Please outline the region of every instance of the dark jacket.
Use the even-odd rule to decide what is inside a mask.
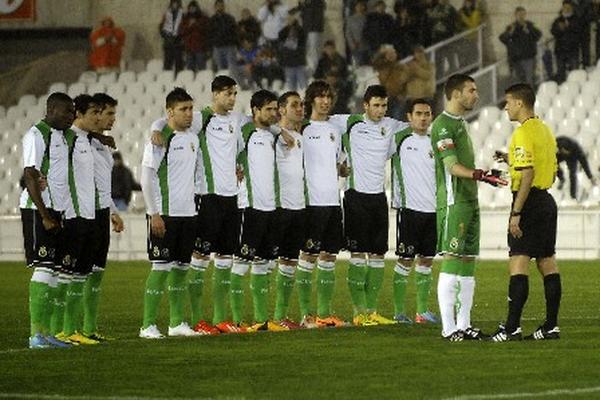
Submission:
[[[568,18],[561,15],[552,23],[551,32],[555,39],[555,53],[560,54],[577,53],[579,48],[579,44],[581,36],[579,19],[574,15]],[[560,26],[561,22],[567,24],[566,28],[561,30]]]
[[[324,17],[326,5],[325,0],[305,0],[301,2],[297,5],[299,6],[289,11],[292,13],[299,11],[301,15],[302,25],[306,33],[311,32],[324,32]]]
[[[324,52],[318,63],[314,75],[314,79],[324,79],[329,72],[330,71],[335,71],[336,75],[339,79],[344,80],[347,78],[348,72],[347,66],[348,64],[346,60],[340,54],[336,53],[333,57],[330,57],[326,54]]]
[[[573,139],[564,136],[560,136],[556,138],[558,154],[557,152],[557,162],[559,163],[565,161],[569,167],[570,170],[571,166],[577,167],[577,163],[580,163],[582,168],[586,174],[588,178],[592,179],[592,174],[585,153],[579,144]],[[562,170],[559,169],[559,179],[562,178]]]
[[[111,194],[113,199],[124,199],[128,205],[131,199],[131,194],[133,190],[139,191],[141,188],[140,184],[136,182],[130,169],[123,165],[121,166],[114,166],[112,170],[112,175],[111,177],[112,181]]]
[[[261,34],[261,28],[259,23],[257,19],[253,17],[245,19],[238,22],[238,32],[240,40],[244,38],[247,39],[251,42],[256,44]]]
[[[237,35],[237,25],[235,19],[230,14],[224,13],[214,14],[210,19],[211,46],[216,47],[236,46],[238,42]]]
[[[297,22],[291,25],[286,25],[279,34],[279,59],[281,67],[297,67],[306,65],[306,39],[304,31],[300,25]]]
[[[525,27],[517,23],[514,24],[515,28],[510,32],[510,25],[499,37],[500,41],[507,47],[508,57],[510,61],[516,61],[534,58],[537,53],[537,43],[542,35],[541,31],[534,26],[532,22],[526,20]]]
[[[394,19],[390,14],[373,12],[368,14],[366,20],[363,32],[363,35],[369,47],[376,50],[383,44],[392,44],[392,32],[394,28]]]

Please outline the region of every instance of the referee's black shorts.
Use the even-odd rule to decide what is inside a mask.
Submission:
[[[389,221],[387,201],[385,193],[370,194],[357,192],[356,190],[350,189],[345,192],[343,204],[344,206],[344,228],[347,250],[353,252],[366,252],[374,254],[384,254],[388,249],[388,239]]]
[[[509,256],[525,255],[534,258],[545,258],[554,256],[557,231],[557,206],[555,200],[548,191],[535,188],[532,187],[528,197],[521,211],[520,228],[523,232],[523,236],[517,239],[508,233]],[[513,193],[513,202],[517,194]]]
[[[96,268],[104,269],[106,265],[110,242],[110,208],[106,208],[102,209],[96,210],[95,216],[94,233],[94,239],[92,243],[94,247],[92,258],[92,265]]]
[[[63,233],[62,229],[50,232],[44,229],[41,216],[37,210],[33,209],[21,209],[21,215],[25,255],[28,267],[34,267],[39,264],[56,265],[56,269],[60,269],[62,254],[60,247],[64,242],[62,238]],[[60,224],[62,223],[62,213],[48,208],[48,213],[54,220]]]

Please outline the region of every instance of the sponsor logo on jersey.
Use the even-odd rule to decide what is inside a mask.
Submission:
[[[448,134],[449,133],[447,129],[446,128],[442,128],[439,134],[439,136],[444,136]]]

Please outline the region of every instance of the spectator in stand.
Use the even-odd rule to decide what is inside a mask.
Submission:
[[[261,24],[262,32],[262,36],[261,43],[275,49],[277,48],[279,38],[279,34],[284,27],[285,27],[288,15],[288,6],[281,4],[281,0],[266,0],[265,4],[259,9],[257,16],[258,19]]]
[[[470,30],[476,28],[481,25],[483,18],[483,11],[480,4],[479,0],[464,0],[463,7],[459,10],[458,14],[459,20],[463,30]]]
[[[570,195],[572,199],[576,199],[577,195],[578,178],[577,174],[578,170],[578,165],[580,164],[586,175],[593,185],[595,185],[596,181],[592,174],[584,151],[580,145],[573,139],[565,136],[560,136],[556,138],[557,148],[557,160],[559,165],[557,173],[557,176],[559,180],[559,190],[563,187],[565,180],[563,171],[560,167],[561,162],[566,162],[569,173],[570,187]]]
[[[534,87],[535,57],[537,53],[537,43],[542,35],[541,31],[534,26],[532,22],[528,21],[525,8],[518,6],[515,11],[515,20],[512,24],[508,25],[506,29],[499,37],[500,41],[506,46],[508,55],[509,65],[514,83],[526,83]]]
[[[594,19],[594,8],[592,0],[571,0],[575,15],[579,18],[580,26],[581,38],[579,43],[580,45],[581,60],[583,67],[591,66],[590,59],[591,24]]]
[[[366,19],[366,15],[367,5],[366,0],[357,0],[354,5],[353,14],[348,17],[346,21],[345,36],[353,63],[358,66],[367,65],[369,62],[368,47],[363,35]]]
[[[363,32],[363,37],[367,44],[369,51],[369,58],[373,57],[383,44],[392,44],[392,33],[394,29],[394,20],[392,16],[386,12],[386,3],[382,0],[376,2],[374,11],[367,14],[366,20]]]
[[[398,62],[398,56],[396,50],[391,46],[384,46],[373,56],[373,68],[377,71],[381,85],[385,87],[388,94],[388,111],[387,115],[397,119],[404,120],[405,116],[402,112],[405,99],[405,93],[407,78],[407,68]]]
[[[214,6],[215,10],[214,14],[210,19],[210,25],[211,43],[213,47],[213,59],[214,67],[218,70],[222,70],[234,67],[236,60],[236,48],[238,40],[237,35],[237,24],[233,16],[225,12],[225,7],[224,0],[215,0]]]
[[[555,39],[555,53],[557,65],[557,73],[556,80],[561,84],[566,78],[567,72],[577,68],[578,64],[579,47],[581,36],[579,20],[574,13],[571,1],[563,1],[561,10],[559,15],[552,24],[551,32]]]
[[[272,85],[273,81],[277,79],[284,80],[284,74],[275,54],[275,50],[269,46],[264,46],[259,51],[255,59],[253,67],[253,78],[258,87],[262,89],[266,89]]]
[[[244,8],[241,12],[241,17],[238,23],[238,34],[240,42],[244,39],[248,39],[251,43],[257,44],[261,34],[261,30],[260,25],[257,19],[253,16],[248,8]]]
[[[328,74],[332,73],[338,76],[343,81],[347,80],[348,74],[347,61],[341,54],[337,52],[335,42],[332,40],[327,40],[324,45],[322,56],[319,61],[313,77],[316,79],[325,79]]]
[[[160,33],[163,40],[164,60],[163,65],[163,69],[167,70],[171,70],[175,69],[175,73],[179,72],[183,67],[183,49],[184,47],[181,32],[181,25],[183,18],[183,12],[181,0],[170,0],[169,7],[163,15],[160,27]]]
[[[429,10],[428,15],[430,19],[432,27],[431,29],[432,43],[438,43],[453,36],[457,30],[457,26],[458,14],[456,10],[449,2],[449,0],[437,0]]]
[[[322,37],[324,30],[325,14],[326,4],[325,0],[298,0],[298,6],[289,12],[299,11],[304,31],[306,35],[306,48],[307,66],[310,71],[315,71],[321,51],[322,41]]]
[[[238,54],[237,67],[234,76],[242,90],[252,89],[254,81],[254,67],[259,51],[257,44],[246,37],[241,37],[241,44],[238,50]]]
[[[412,46],[417,42],[418,32],[418,27],[416,26],[407,6],[401,5],[397,3],[395,7],[396,17],[394,24],[392,35],[392,43],[400,59],[402,59],[410,55]]]
[[[124,163],[120,152],[113,152],[113,158],[114,162],[111,177],[112,186],[111,191],[112,198],[116,206],[119,211],[127,211],[131,198],[132,191],[141,191],[140,183],[136,182],[131,171]]]
[[[284,68],[285,78],[285,82],[288,90],[297,91],[305,88],[307,83],[306,74],[306,40],[305,33],[295,16],[289,15],[287,25],[281,31],[279,35],[279,63]]]
[[[100,27],[90,33],[91,54],[90,52],[89,63],[91,68],[100,73],[114,71],[118,71],[120,67],[121,56],[125,40],[125,32],[120,28],[115,26],[113,19],[109,16],[102,19]]]
[[[198,70],[202,70],[206,69],[206,64],[208,56],[209,44],[208,30],[209,18],[204,14],[195,0],[188,4],[187,12],[183,18],[181,29],[186,57],[187,67],[195,72]]]
[[[410,22],[413,27],[412,30],[412,35],[415,41],[411,43],[408,49],[409,53],[411,48],[415,43],[419,43],[425,46],[429,46],[431,43],[431,22],[428,15],[428,11],[431,6],[431,0],[414,0],[410,1],[406,0],[396,0],[394,7],[394,11],[397,17],[397,19],[401,8],[406,8],[408,12]],[[408,50],[404,50],[405,53]]]
[[[435,69],[433,64],[428,59],[425,53],[424,47],[420,45],[416,45],[413,50],[413,59],[407,63],[406,68],[407,72],[406,95],[406,100],[405,104],[415,99],[423,99],[433,100],[435,92]]]
[[[333,106],[330,112],[332,114],[349,114],[350,112],[348,105],[349,100],[351,99],[353,94],[352,85],[351,81],[344,80],[332,71],[328,71],[330,72],[323,78],[330,86],[333,90],[335,94],[333,101]]]

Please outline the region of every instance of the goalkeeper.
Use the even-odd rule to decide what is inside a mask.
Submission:
[[[450,341],[481,340],[485,337],[480,330],[471,326],[470,316],[475,286],[475,259],[479,253],[480,221],[477,186],[477,181],[484,181],[493,185],[504,185],[508,183],[497,176],[475,168],[474,161],[475,157],[472,143],[467,131],[467,125],[463,117],[468,111],[472,110],[478,98],[476,83],[470,76],[458,74],[450,77],[446,83],[444,90],[446,101],[445,110],[433,121],[431,137],[435,157],[437,212],[437,250],[443,257],[437,292],[442,324],[442,336]]]

